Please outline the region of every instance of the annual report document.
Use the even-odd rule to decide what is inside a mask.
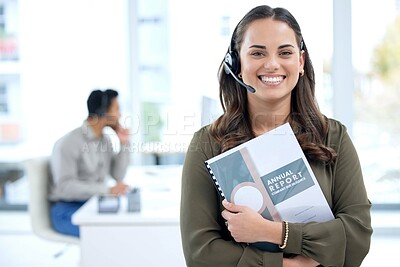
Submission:
[[[322,222],[334,219],[332,212],[325,198],[317,180],[303,152],[289,123],[287,123],[206,161],[206,166],[215,184],[221,195],[231,202],[250,207],[259,213],[265,218],[276,221],[286,221],[295,223]]]

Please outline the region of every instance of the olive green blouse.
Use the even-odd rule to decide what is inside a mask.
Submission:
[[[282,266],[282,258],[288,254],[300,254],[304,256],[313,258],[323,266],[360,266],[370,247],[370,240],[372,232],[370,214],[371,204],[367,196],[359,161],[355,148],[347,132],[346,127],[336,120],[329,119],[329,131],[325,140],[325,145],[334,148],[338,156],[334,165],[328,166],[318,162],[309,161],[311,166],[330,207],[336,219],[327,222],[295,223],[289,223],[289,235],[286,248],[281,252],[272,252],[262,251],[252,246],[234,241],[224,223],[221,213],[223,209],[222,201],[205,166],[204,161],[221,153],[220,147],[210,135],[208,125],[196,132],[188,149],[183,168],[180,222],[182,242],[185,259],[188,267],[241,267],[260,266],[277,267]]]

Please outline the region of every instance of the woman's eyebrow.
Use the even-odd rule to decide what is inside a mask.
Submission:
[[[267,46],[261,45],[252,45],[248,48],[253,48],[264,49],[265,51],[266,47]],[[277,48],[280,49],[288,47],[295,48],[292,44],[291,44],[285,44],[281,45]]]
[[[280,49],[289,47],[294,48],[296,48],[291,44],[285,44],[278,47]]]
[[[248,48],[255,48],[262,49],[266,49],[266,46],[260,45],[252,45]]]

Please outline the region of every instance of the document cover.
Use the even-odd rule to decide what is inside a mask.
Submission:
[[[205,162],[208,170],[220,194],[230,202],[251,207],[265,218],[276,221],[285,221],[297,223],[316,222],[322,222],[334,219],[334,217],[309,164],[289,124],[289,122],[279,127],[210,159]],[[267,246],[264,250],[275,251],[275,247]]]

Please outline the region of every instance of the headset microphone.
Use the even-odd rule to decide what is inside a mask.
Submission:
[[[238,78],[230,68],[227,62],[224,62],[224,69],[227,74],[231,74],[234,79],[241,85],[246,88],[249,92],[254,93],[257,91],[252,87],[246,84]]]

